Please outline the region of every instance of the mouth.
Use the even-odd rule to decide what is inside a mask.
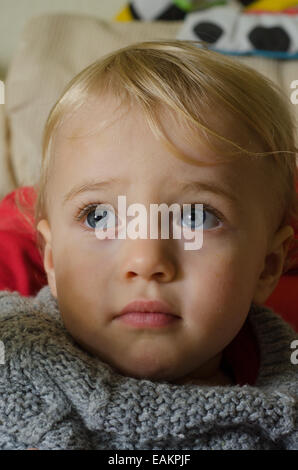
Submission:
[[[116,317],[118,321],[120,321],[125,324],[138,328],[159,328],[168,326],[176,323],[181,318],[173,312],[170,306],[166,302],[159,300],[138,299],[126,305]]]

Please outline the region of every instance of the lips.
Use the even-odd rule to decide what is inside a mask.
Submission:
[[[138,299],[126,305],[117,316],[117,318],[126,324],[134,327],[145,328],[157,328],[171,325],[171,324],[176,322],[180,318],[172,310],[170,306],[166,302],[159,300],[148,300]]]
[[[127,313],[137,312],[148,313],[162,313],[171,315],[175,315],[171,310],[171,308],[166,302],[158,300],[143,300],[139,299],[141,300],[136,300],[128,304],[121,310],[120,315],[123,315]]]

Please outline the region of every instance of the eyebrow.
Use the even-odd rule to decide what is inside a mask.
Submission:
[[[63,199],[62,205],[63,203],[63,205],[68,201],[72,199],[78,195],[84,192],[91,191],[97,191],[105,189],[108,187],[113,186],[117,184],[123,183],[123,181],[119,179],[115,178],[110,178],[110,179],[103,181],[96,181],[92,179],[87,181],[82,184],[77,185],[72,188],[69,192],[67,192]]]
[[[217,184],[213,182],[187,181],[189,182],[176,182],[173,186],[177,188],[182,192],[196,192],[203,191],[216,194],[224,197],[234,204],[239,202],[237,196],[226,188]],[[85,182],[81,184],[75,186],[64,196],[62,204],[64,204],[75,197],[84,192],[91,191],[97,191],[106,189],[117,184],[124,183],[124,181],[120,179],[116,178],[111,178],[104,181],[96,181],[92,179]]]
[[[213,193],[224,197],[234,204],[236,204],[239,202],[238,198],[235,193],[230,191],[230,190],[223,186],[213,182],[207,182],[194,181],[190,182],[178,183],[179,191],[185,192],[190,191],[203,191]],[[228,186],[232,188],[232,184]]]

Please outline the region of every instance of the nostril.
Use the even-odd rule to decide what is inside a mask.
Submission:
[[[126,276],[127,278],[131,278],[137,276],[137,274],[135,272],[129,271]]]
[[[158,272],[154,274],[156,275],[154,276],[159,277],[164,277],[165,274],[162,272]]]

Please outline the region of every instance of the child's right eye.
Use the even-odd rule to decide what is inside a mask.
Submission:
[[[107,229],[112,227],[115,226],[116,217],[114,212],[108,209],[96,209],[96,212],[93,208],[88,214],[86,218],[86,222],[87,220],[90,225],[96,224],[90,228],[96,228],[97,230],[102,229]]]
[[[88,224],[89,224],[89,228],[95,230],[109,229],[115,226],[116,220],[115,212],[106,206],[100,203],[94,204],[96,203],[92,203],[80,209],[78,214],[75,219],[81,221],[84,217]]]

